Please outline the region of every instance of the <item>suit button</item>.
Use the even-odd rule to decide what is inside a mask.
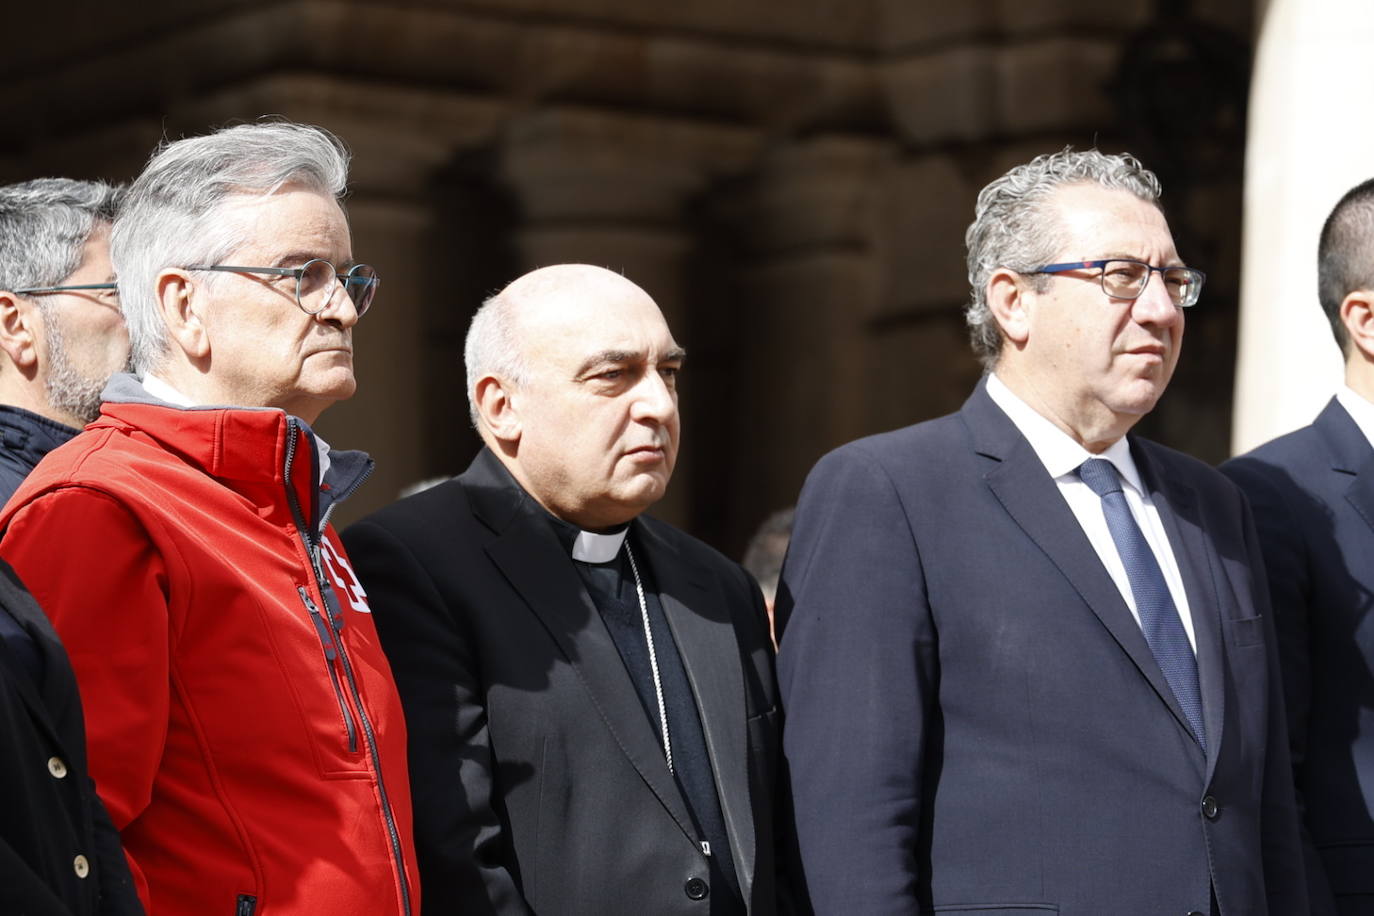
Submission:
[[[1203,798],[1201,806],[1202,812],[1207,819],[1212,820],[1217,817],[1220,809],[1217,800],[1212,796],[1208,795]]]
[[[693,900],[702,900],[709,894],[709,888],[707,882],[699,878],[693,877],[686,882],[684,889],[687,896]]]
[[[1204,916],[1204,914],[1198,911],[1189,911],[1188,916]]]
[[[74,860],[73,865],[76,876],[83,879],[88,876],[90,869],[88,861],[84,855],[77,855]]]
[[[68,771],[64,762],[61,758],[54,756],[47,761],[47,766],[50,773],[54,778],[61,779],[66,777]]]

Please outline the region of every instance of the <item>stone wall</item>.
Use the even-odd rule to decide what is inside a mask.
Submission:
[[[1234,343],[1250,0],[1088,2],[1084,0],[972,0],[956,6],[903,0],[644,3],[640,0],[352,0],[153,2],[88,10],[75,24],[68,8],[27,6],[10,14],[11,32],[63,39],[16,42],[2,64],[0,181],[54,173],[128,179],[159,139],[271,113],[336,130],[354,149],[353,247],[384,274],[381,298],[358,332],[359,396],[327,413],[320,427],[330,442],[373,451],[380,469],[341,520],[389,501],[410,480],[462,470],[477,444],[466,422],[460,349],[468,318],[482,297],[530,267],[578,259],[622,270],[656,297],[690,356],[683,389],[684,449],[674,486],[659,512],[733,554],[768,511],[792,501],[811,463],[844,440],[955,410],[978,377],[959,315],[966,294],[962,238],[978,188],[1014,163],[1067,144],[1137,151],[1166,181],[1166,205],[1184,257],[1210,273],[1204,302],[1194,311],[1176,387],[1145,427],[1151,435],[1212,460],[1225,456]]]

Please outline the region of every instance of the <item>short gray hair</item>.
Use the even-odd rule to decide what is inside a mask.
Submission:
[[[1059,188],[1073,184],[1094,183],[1104,188],[1126,191],[1157,207],[1162,190],[1157,177],[1129,154],[1108,155],[1096,150],[1076,151],[1067,146],[1063,151],[1042,155],[1014,168],[982,189],[977,198],[974,220],[966,232],[968,278],[972,295],[965,314],[973,349],[986,368],[991,369],[1000,355],[1003,337],[986,300],[986,286],[993,272],[1002,267],[1026,271],[1053,261],[1062,242],[1062,229],[1044,208],[1045,201]],[[1045,283],[1045,277],[1034,277],[1034,282]]]
[[[528,369],[517,334],[514,305],[509,296],[499,293],[485,300],[472,318],[465,342],[464,355],[469,414],[474,427],[480,431],[480,416],[477,408],[475,386],[485,376],[496,376],[516,388],[523,385],[528,375]]]
[[[9,290],[54,286],[59,285],[81,266],[86,242],[103,226],[114,220],[124,196],[124,189],[101,181],[81,181],[63,178],[40,178],[0,188],[0,289]]]
[[[165,268],[220,261],[248,241],[221,217],[226,201],[235,196],[272,193],[291,183],[340,199],[346,191],[349,153],[340,140],[322,128],[283,121],[270,121],[229,127],[207,135],[162,144],[130,189],[128,198],[113,227],[111,255],[119,279],[120,295],[131,340],[133,368],[141,374],[156,368],[168,352],[167,332],[156,297],[155,279]],[[205,282],[217,282],[211,274]]]

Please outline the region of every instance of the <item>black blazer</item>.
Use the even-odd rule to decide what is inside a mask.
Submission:
[[[370,604],[406,710],[413,803],[425,914],[517,913],[654,916],[709,913],[708,868],[682,797],[611,636],[543,509],[520,489],[493,454],[484,449],[461,477],[386,508],[349,528],[343,537]],[[640,517],[631,532],[647,556],[697,704],[740,884],[751,915],[774,912],[772,793],[775,785],[777,715],[772,653],[761,595],[743,570],[710,548],[663,523]]]
[[[1293,758],[1304,822],[1322,862],[1310,877],[1314,912],[1374,913],[1374,671],[1374,451],[1345,409],[1334,398],[1312,424],[1227,463],[1220,468],[1240,485],[1251,502],[1262,546],[1279,636]]]
[[[1258,549],[1243,498],[1234,486],[1204,464],[1144,440],[1131,439],[1132,452],[1178,559],[1194,622],[1207,745],[1204,756],[1124,600],[1034,450],[980,385],[958,414],[846,445],[820,461],[803,488],[779,596],[785,761],[791,777],[802,892],[820,914],[900,914],[977,911],[978,916],[1207,914],[1213,887],[1223,914],[1295,916],[1307,913],[1278,676]]]
[[[45,667],[42,685],[37,684],[0,640],[0,912],[10,916],[66,916],[70,914],[142,914],[116,832],[87,775],[84,723],[76,682],[65,652],[49,622],[7,564],[0,560],[0,602],[32,638]]]

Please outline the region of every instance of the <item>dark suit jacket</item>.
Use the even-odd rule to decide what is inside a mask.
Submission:
[[[370,601],[406,710],[423,906],[427,914],[537,913],[635,916],[708,913],[710,899],[692,899],[709,873],[688,812],[618,651],[545,511],[518,487],[493,454],[484,449],[462,476],[378,512],[344,532],[344,540]],[[772,798],[778,752],[773,662],[761,596],[745,572],[711,549],[665,524],[642,517],[632,524],[637,549],[643,546],[697,703],[742,890],[753,914],[773,913]]]
[[[1311,880],[1315,910],[1330,911],[1332,891],[1346,913],[1374,913],[1374,672],[1374,614],[1374,450],[1344,408],[1333,399],[1312,425],[1282,437],[1222,466],[1250,499],[1262,545],[1279,636],[1294,763],[1304,822],[1324,865]]]
[[[1081,916],[1208,913],[1213,886],[1224,916],[1293,916],[1307,912],[1273,641],[1254,532],[1241,494],[1211,468],[1153,443],[1132,439],[1132,450],[1178,559],[1194,620],[1208,753],[1203,755],[1134,618],[1038,456],[981,385],[958,414],[850,444],[821,459],[802,492],[779,597],[785,764],[790,771],[802,889],[818,913],[873,915],[941,912]]]
[[[0,560],[0,602],[30,636],[43,663],[43,683],[37,684],[4,642],[0,641],[0,913],[10,916],[65,916],[69,914],[142,914],[116,832],[87,775],[84,724],[76,682],[67,657],[45,616],[6,563]],[[84,877],[77,874],[77,856],[82,856],[88,870]]]

